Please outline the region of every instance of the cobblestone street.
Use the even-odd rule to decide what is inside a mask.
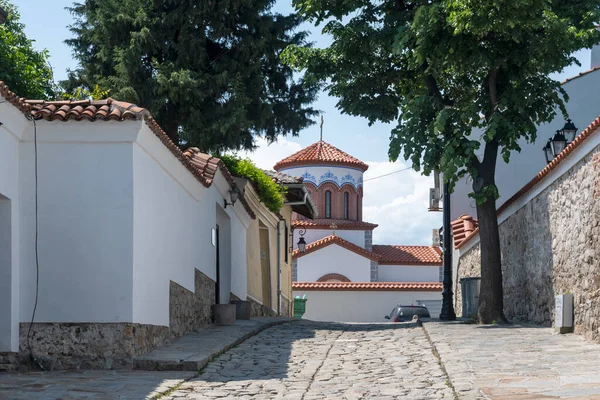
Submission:
[[[453,394],[424,334],[422,329],[399,324],[337,324],[304,322],[272,328],[251,339],[220,357],[210,364],[199,377],[185,383],[165,398],[208,399],[216,398],[237,399],[358,399],[362,398],[427,400],[432,399],[453,399]]]

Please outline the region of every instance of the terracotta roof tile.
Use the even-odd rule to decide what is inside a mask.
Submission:
[[[427,246],[414,246],[392,245],[373,245],[373,252],[380,256],[379,265],[442,265],[441,251],[439,247]]]
[[[303,177],[294,177],[280,172],[268,170],[263,170],[264,173],[271,177],[274,182],[280,184],[284,185],[293,184],[303,184]]]
[[[343,230],[371,230],[375,229],[378,225],[376,224],[360,221],[332,219],[315,219],[311,220],[307,219],[294,219],[292,223],[293,227],[296,228],[301,227],[309,229],[330,229],[330,225],[334,222],[337,227],[336,229]]]
[[[278,171],[282,169],[297,166],[301,166],[325,164],[330,165],[350,166],[357,168],[364,172],[368,169],[368,165],[344,152],[330,144],[323,141],[319,141],[299,151],[275,164],[274,169]]]
[[[183,152],[183,156],[200,172],[210,185],[214,179],[217,171],[219,169],[231,186],[236,185],[233,177],[221,159],[201,152],[198,148],[192,147],[187,149]],[[242,195],[239,199],[248,213],[254,219],[255,215],[246,199]]]
[[[512,204],[518,199],[534,187],[540,182],[565,159],[589,137],[600,129],[600,115],[558,155],[529,182],[505,202],[497,209],[497,213],[500,214],[506,210]],[[479,232],[477,227],[470,236],[461,242],[458,248],[462,247],[472,239]]]
[[[380,256],[335,235],[331,235],[316,241],[307,245],[304,253],[301,253],[297,248],[292,254],[292,256],[297,259],[306,255],[314,252],[327,246],[335,244],[348,250],[360,255],[364,257],[375,261],[379,260]]]
[[[588,70],[581,72],[576,75],[572,77],[568,78],[561,82],[561,84],[564,84],[583,76],[584,76],[597,70],[600,69],[600,66],[596,66]]]
[[[470,236],[474,234],[474,233],[478,227],[478,221],[469,215],[464,214],[460,216],[456,221],[451,222],[451,226],[454,244],[457,249],[463,241],[470,239]]]
[[[118,101],[113,99],[98,100],[58,101],[30,100],[19,97],[0,80],[0,95],[24,113],[26,117],[30,117],[36,120],[61,121],[67,121],[71,120],[80,121],[84,120],[91,121],[105,121],[112,120],[116,121],[137,120],[143,120],[150,129],[169,150],[200,183],[206,187],[210,187],[212,179],[208,179],[170,139],[160,126],[153,118],[148,110],[130,103]],[[253,219],[256,217],[242,196],[241,200],[246,210]],[[227,181],[233,182],[232,178]],[[227,175],[231,176],[227,170]]]
[[[292,290],[317,291],[417,291],[442,292],[442,282],[292,282]]]

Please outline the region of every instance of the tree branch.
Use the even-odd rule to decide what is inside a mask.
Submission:
[[[488,85],[490,100],[490,112],[487,119],[489,121],[494,114],[497,107],[498,102],[497,89],[497,69],[493,68],[488,72]]]
[[[425,61],[422,68],[426,74],[425,78],[427,87],[430,94],[441,107],[449,106],[453,106],[454,102],[446,97],[443,96],[435,78],[432,74],[426,73],[427,67],[428,69],[428,65]]]

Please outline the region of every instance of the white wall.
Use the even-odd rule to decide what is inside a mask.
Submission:
[[[134,237],[133,322],[160,325],[169,325],[169,282],[172,281],[193,292],[195,288],[195,268],[216,281],[216,249],[212,243],[212,230],[218,222],[220,227],[221,263],[221,302],[228,303],[230,291],[244,299],[246,292],[246,267],[245,263],[246,231],[238,215],[247,215],[240,202],[223,210],[223,189],[226,193],[229,185],[218,171],[212,186],[207,189],[181,164],[149,129],[144,124],[133,147],[134,173]],[[243,265],[238,261],[243,257]]]
[[[316,281],[323,276],[330,273],[335,273],[344,275],[353,282],[370,282],[370,259],[364,257],[337,245],[338,244],[332,244],[297,259],[297,276],[299,282],[307,282]]]
[[[133,179],[132,140],[142,121],[118,122],[57,122],[37,121],[38,152],[39,236],[39,299],[35,322],[120,322],[132,320],[133,211]],[[33,132],[27,132],[21,145],[19,171],[20,178],[21,234],[21,322],[27,322],[31,319],[36,290],[35,233],[35,198]]]
[[[413,266],[391,265],[378,265],[378,281],[391,282],[439,282],[439,274],[440,266]]]
[[[307,295],[306,312],[302,318],[307,320],[322,321],[351,322],[386,322],[385,316],[389,314],[397,304],[412,305],[417,305],[419,300],[441,300],[441,292],[374,291],[293,291],[293,297]],[[440,315],[431,314],[432,318]]]
[[[19,343],[19,316],[20,296],[19,277],[20,253],[19,248],[20,244],[19,189],[19,154],[20,140],[24,129],[28,127],[29,123],[20,112],[8,103],[1,103],[0,108],[0,151],[0,254],[0,296],[0,351],[17,351]],[[0,101],[4,100],[0,95]]]
[[[499,156],[497,165],[496,182],[501,196],[497,201],[497,206],[501,205],[526,184],[546,166],[546,162],[542,149],[546,142],[556,131],[564,126],[565,120],[559,111],[553,123],[541,125],[538,129],[538,137],[534,144],[528,144],[523,140],[519,141],[522,149],[521,153],[513,152],[508,165]],[[584,130],[600,113],[598,106],[600,99],[600,92],[592,89],[600,86],[600,71],[596,71],[565,83],[563,87],[569,95],[570,99],[566,106],[570,117],[578,128],[578,133]],[[451,210],[451,216],[453,220],[464,214],[476,216],[475,202],[467,196],[472,190],[471,178],[465,177],[458,182],[452,195]],[[483,154],[483,146],[477,153]]]
[[[363,248],[365,247],[364,232],[363,230],[346,230],[334,229],[336,230],[328,229],[307,229],[305,234],[303,236],[307,244],[309,244],[326,237],[333,235],[334,230],[335,231],[335,235],[356,245]],[[298,241],[300,237],[299,232],[299,228],[294,229],[293,244],[293,248],[296,249]]]

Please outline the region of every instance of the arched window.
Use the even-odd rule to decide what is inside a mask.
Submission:
[[[325,218],[331,218],[331,191],[326,191],[325,194]]]
[[[361,195],[357,194],[356,201],[356,220],[359,221],[361,220],[359,211],[360,209],[360,196]]]
[[[344,192],[344,219],[349,219],[349,194],[348,192]]]

